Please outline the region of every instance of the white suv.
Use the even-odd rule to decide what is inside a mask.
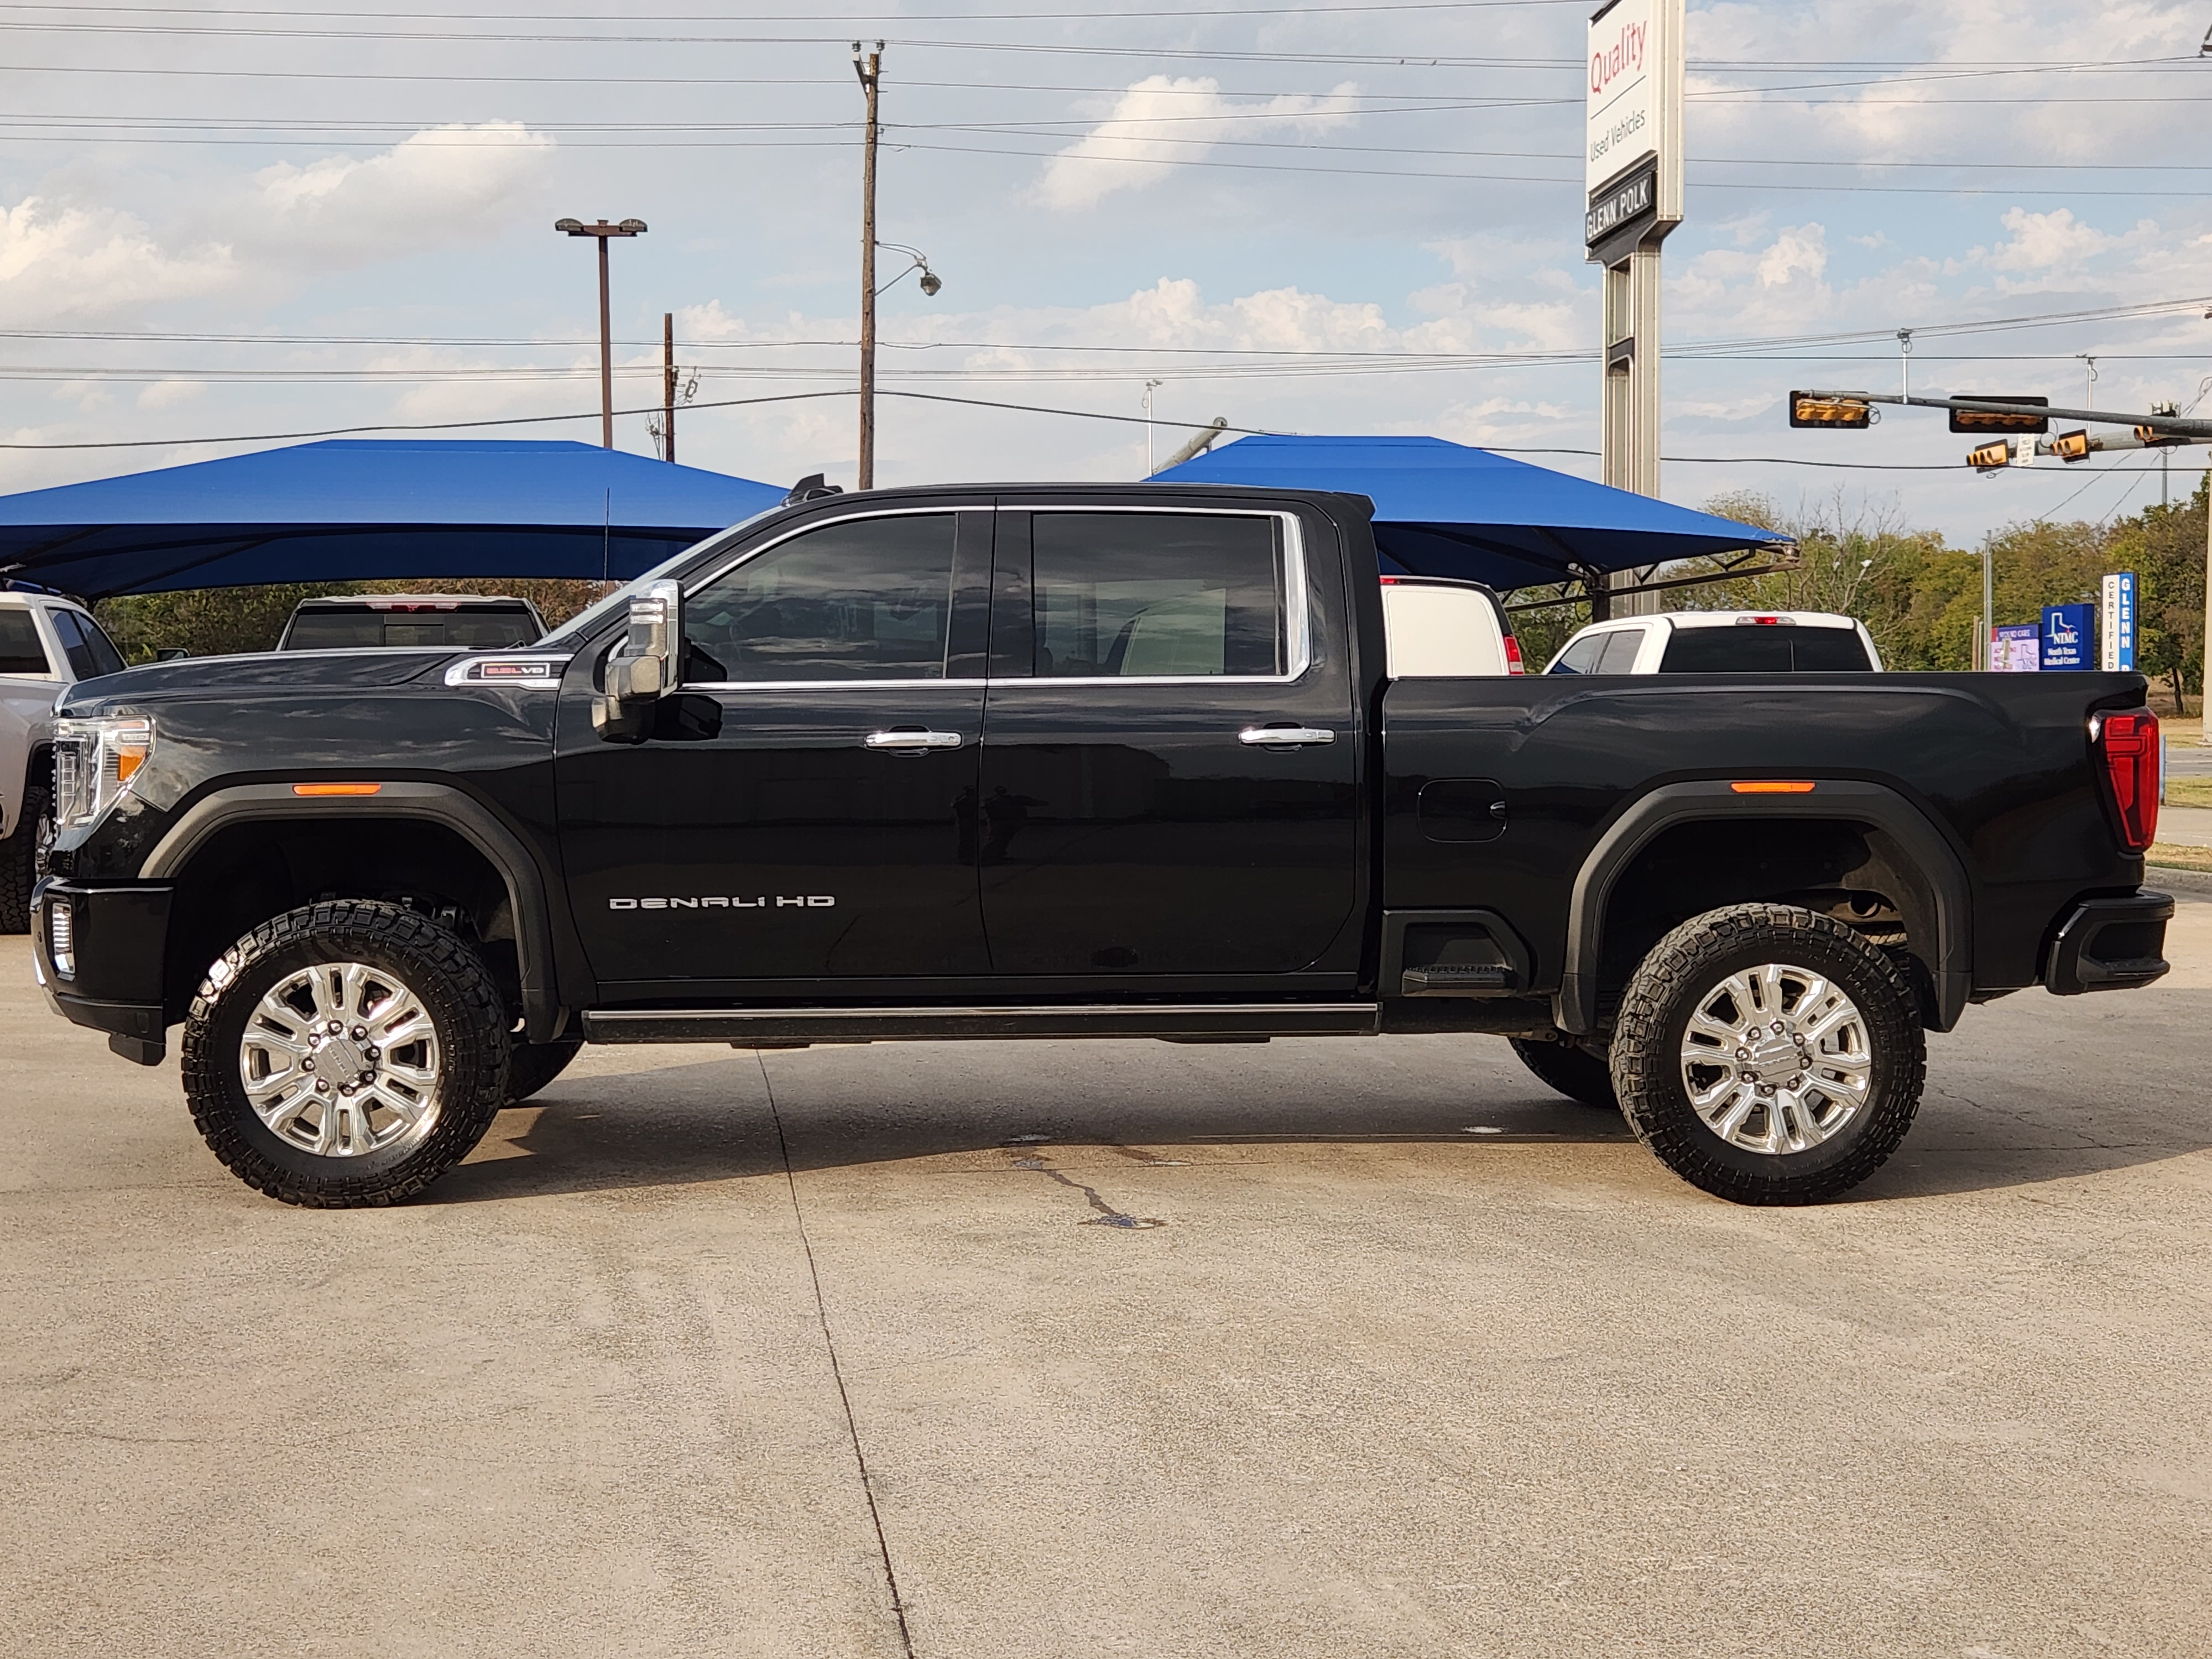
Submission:
[[[0,933],[21,933],[27,929],[29,897],[46,848],[52,841],[52,711],[58,695],[76,681],[121,672],[126,665],[120,653],[88,611],[58,595],[0,590]]]
[[[1608,675],[1749,672],[1881,672],[1881,664],[1871,637],[1863,625],[1848,616],[1816,612],[1692,611],[1630,617],[1593,624],[1574,635],[1546,668],[1548,674]]]

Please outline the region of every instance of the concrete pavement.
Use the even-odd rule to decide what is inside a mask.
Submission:
[[[1850,1202],[1806,1212],[1739,1211],[1680,1184],[1608,1118],[1551,1097],[1495,1040],[1435,1038],[1194,1048],[1147,1042],[884,1046],[775,1052],[597,1049],[424,1200],[385,1213],[295,1212],[236,1184],[199,1146],[168,1066],[142,1073],[43,1012],[19,939],[0,950],[0,1649],[27,1654],[925,1655],[2167,1655],[2203,1650],[2212,1587],[2212,903],[2185,896],[2166,983],[2129,997],[2002,1000],[1932,1042],[1928,1104],[1900,1155]]]

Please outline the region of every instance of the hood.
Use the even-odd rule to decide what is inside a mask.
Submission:
[[[442,649],[432,651],[386,648],[325,652],[270,653],[155,663],[77,683],[64,697],[64,711],[73,713],[88,704],[109,701],[163,698],[217,691],[294,691],[328,689],[390,687],[434,673],[464,653]]]

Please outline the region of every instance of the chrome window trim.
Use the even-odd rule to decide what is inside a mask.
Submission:
[[[823,691],[883,690],[911,690],[936,688],[980,690],[990,683],[980,678],[904,678],[723,682],[685,682],[678,690],[732,694],[750,691]]]
[[[1309,579],[1302,527],[1295,513],[1279,508],[1138,504],[1086,506],[1079,503],[1037,505],[1012,503],[915,506],[863,510],[811,520],[750,549],[684,588],[686,607],[700,591],[765,553],[812,531],[872,519],[953,515],[966,512],[1125,514],[1225,516],[1273,519],[1282,526],[1285,569],[1285,587],[1291,661],[1288,672],[1274,675],[1039,677],[1011,676],[969,680],[902,678],[681,683],[677,690],[698,691],[828,690],[865,687],[906,689],[935,685],[955,686],[1046,684],[1055,686],[1211,685],[1287,685],[1300,680],[1313,665]]]
[[[993,685],[1036,684],[1063,686],[1217,685],[1291,684],[1304,677],[1312,664],[1308,578],[1302,530],[1295,514],[1282,509],[1139,505],[1090,507],[1071,504],[1030,507],[1009,507],[1000,510],[1033,513],[1124,513],[1186,516],[1206,515],[1273,519],[1282,526],[1285,570],[1284,581],[1290,661],[1287,672],[1272,675],[1121,676],[1063,677],[1035,675],[993,679]]]

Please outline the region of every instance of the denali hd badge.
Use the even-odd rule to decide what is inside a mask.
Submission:
[[[611,911],[716,908],[732,909],[835,907],[835,896],[807,895],[804,896],[757,896],[751,897],[714,896],[693,896],[614,897],[607,902]]]

